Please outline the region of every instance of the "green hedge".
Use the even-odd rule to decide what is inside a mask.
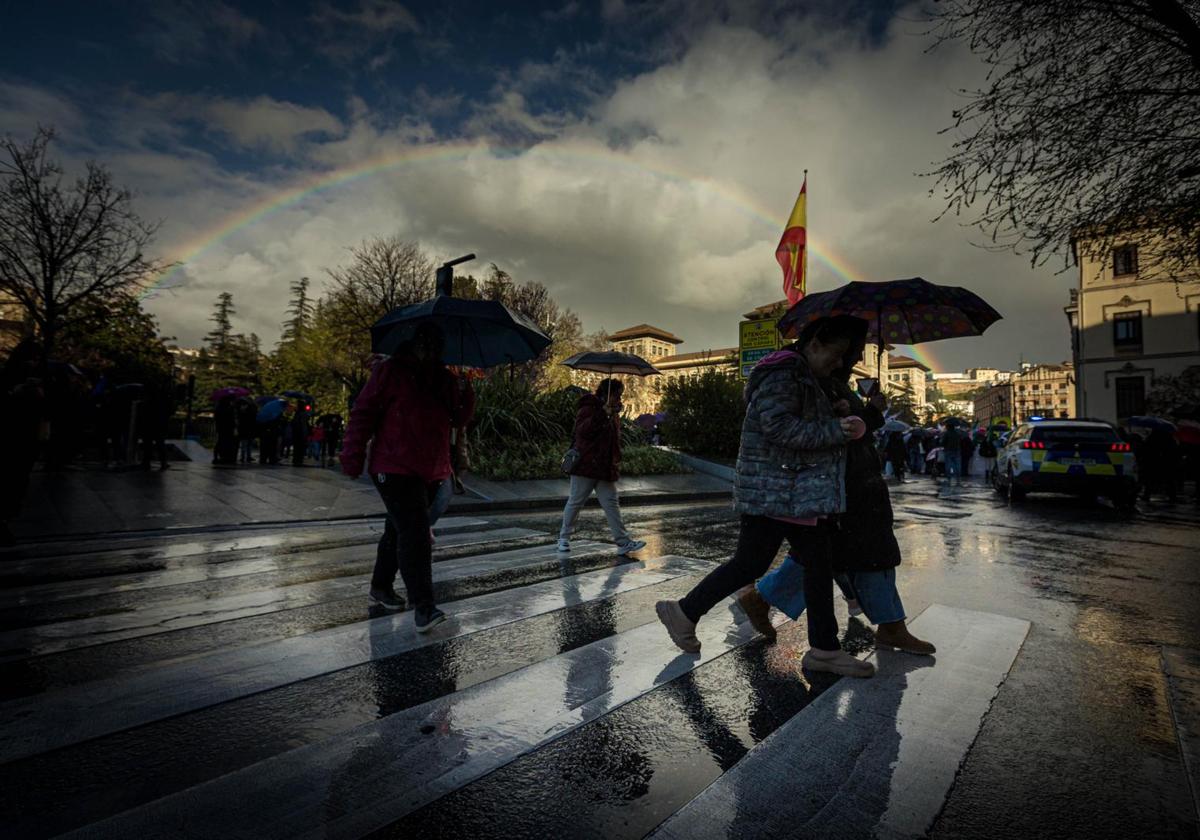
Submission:
[[[490,480],[502,481],[561,478],[560,464],[567,445],[563,443],[530,443],[502,448],[477,449],[472,452],[472,471]],[[623,449],[620,471],[623,476],[655,475],[687,472],[675,455],[648,445],[638,445]]]
[[[700,376],[670,380],[665,386],[661,406],[667,417],[661,425],[664,440],[668,445],[698,456],[731,459],[738,455],[741,428],[744,417],[743,383],[736,377],[710,370]]]

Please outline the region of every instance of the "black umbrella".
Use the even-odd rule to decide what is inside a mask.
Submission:
[[[661,372],[648,362],[637,355],[613,351],[585,352],[574,355],[560,363],[572,369],[612,374],[624,374],[642,376],[661,374]]]
[[[464,367],[484,368],[532,361],[550,344],[552,340],[526,317],[495,301],[467,300],[443,295],[423,302],[397,308],[374,324],[371,329],[373,353],[394,355],[403,343],[412,339],[419,325],[427,322],[436,324],[445,336],[444,363]]]

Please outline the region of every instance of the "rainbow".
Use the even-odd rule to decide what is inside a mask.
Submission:
[[[222,219],[175,248],[170,261],[174,266],[160,274],[144,292],[143,297],[160,287],[206,250],[275,213],[301,203],[312,196],[337,189],[365,178],[406,167],[464,161],[472,155],[489,154],[498,159],[511,158],[530,154],[576,162],[585,161],[625,169],[640,175],[650,174],[662,180],[695,186],[720,198],[740,212],[773,230],[782,231],[787,218],[760,207],[735,189],[713,178],[694,175],[659,166],[645,166],[599,144],[564,143],[527,150],[495,147],[474,143],[461,142],[423,147],[387,154],[346,167],[318,174],[277,192]],[[843,258],[814,238],[811,242],[811,254],[846,282],[863,276]]]
[[[163,288],[186,266],[211,248],[277,212],[296,206],[313,196],[332,191],[366,178],[404,168],[462,162],[473,156],[487,154],[497,159],[514,158],[531,155],[570,162],[586,162],[624,170],[640,176],[649,175],[664,181],[692,186],[712,195],[769,230],[782,232],[788,218],[758,204],[730,185],[709,176],[697,175],[663,166],[642,164],[601,144],[576,141],[562,141],[529,149],[498,147],[476,142],[461,141],[419,147],[383,154],[352,165],[316,174],[284,188],[227,216],[175,247],[169,261],[171,267],[157,276],[140,295],[143,300]],[[810,254],[843,282],[863,279],[863,275],[843,256],[838,254],[816,237],[809,238]],[[936,369],[936,362],[930,351],[907,348],[906,354]]]

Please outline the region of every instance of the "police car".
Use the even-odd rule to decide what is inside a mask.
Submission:
[[[1046,491],[1089,496],[1106,496],[1120,507],[1132,507],[1136,498],[1136,463],[1130,444],[1121,440],[1114,427],[1106,422],[1075,419],[1031,419],[1014,430],[998,454],[992,482],[997,492],[1013,501],[1020,501],[1030,491]]]

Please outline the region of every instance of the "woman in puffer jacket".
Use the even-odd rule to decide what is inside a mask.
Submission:
[[[862,355],[862,347],[852,348],[842,368],[823,384],[838,416],[858,415],[864,419],[868,434],[847,446],[847,510],[836,518],[834,540],[834,569],[851,605],[851,616],[856,604],[871,623],[876,625],[876,647],[893,649],[930,656],[937,651],[933,645],[912,635],[907,627],[905,609],[897,588],[895,569],[901,562],[901,552],[893,530],[894,518],[887,483],[879,471],[879,459],[870,434],[884,425],[885,396],[878,393],[865,404],[848,384],[853,366]],[[790,555],[778,568],[738,595],[738,600],[755,628],[770,640],[777,635],[768,615],[773,605],[795,621],[805,609],[804,592],[805,566]]]
[[[874,674],[874,666],[841,651],[833,605],[832,545],[834,516],[846,510],[845,478],[847,443],[865,434],[865,423],[858,417],[837,417],[819,382],[841,367],[852,348],[862,346],[868,323],[848,316],[818,319],[806,327],[796,344],[767,356],[754,368],[746,388],[747,413],[742,428],[734,491],[734,505],[740,516],[739,542],[734,557],[713,571],[680,601],[660,601],[655,607],[673,642],[685,652],[698,653],[701,645],[696,635],[697,622],[720,601],[756,580],[767,570],[786,538],[795,556],[804,558],[806,573],[804,582],[810,647],[801,664],[810,670],[864,677]]]
[[[403,610],[406,601],[393,590],[398,569],[414,609],[414,625],[417,632],[426,633],[446,617],[434,604],[432,581],[432,552],[429,507],[438,486],[451,475],[450,452],[450,429],[468,424],[474,410],[474,395],[468,382],[463,388],[442,362],[444,335],[432,322],[420,324],[410,345],[392,357],[376,364],[368,381],[354,403],[346,430],[341,458],[343,473],[355,479],[363,472],[367,443],[371,443],[368,472],[384,502],[387,514],[384,533],[380,541],[369,594],[371,603],[389,610]]]

